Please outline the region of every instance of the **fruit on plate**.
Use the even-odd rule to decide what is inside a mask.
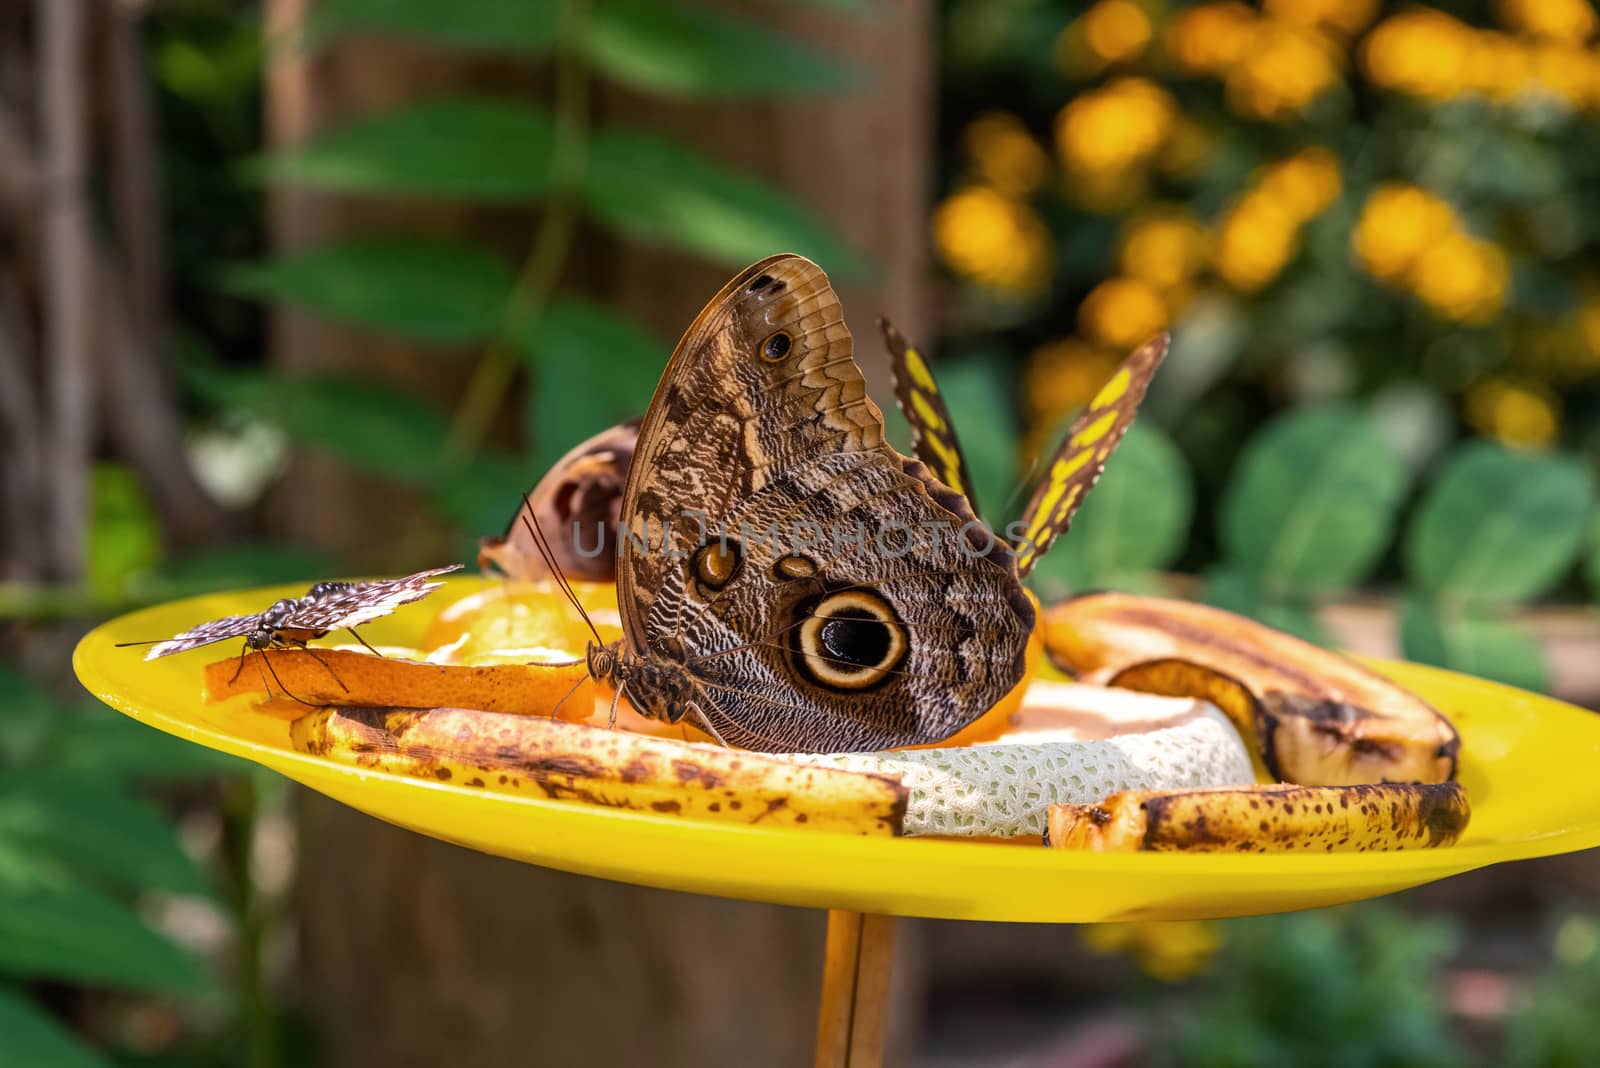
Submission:
[[[900,834],[908,789],[887,776],[799,764],[748,752],[646,737],[628,732],[535,717],[490,713],[473,709],[344,707],[319,709],[297,719],[289,729],[296,750],[380,771],[493,792],[574,801],[661,815],[770,826],[791,826],[864,835]]]
[[[1058,804],[1050,806],[1046,844],[1056,847],[1094,851],[1287,852],[1355,852],[1431,848],[1455,843],[1468,823],[1470,812],[1465,792],[1457,782],[1318,787],[1287,784],[1171,791],[1134,790],[1117,793],[1092,804]]]
[[[1307,785],[1339,785],[1449,781],[1456,773],[1460,737],[1447,719],[1429,704],[1393,682],[1343,656],[1229,612],[1189,602],[1116,593],[1095,593],[1069,599],[1051,607],[1041,619],[1047,656],[1059,667],[1084,681],[1167,695],[1208,699],[1228,713],[1256,753],[1265,778]]]
[[[1114,791],[1145,787],[1174,789],[1251,782],[1250,756],[1234,728],[1218,710],[1204,701],[1165,698],[1080,684],[1035,681],[1023,701],[1026,729],[972,745],[865,753],[788,755],[790,761],[891,776],[910,789],[904,828],[906,834],[1038,840],[1044,831],[1048,807],[1054,802],[1095,801]]]

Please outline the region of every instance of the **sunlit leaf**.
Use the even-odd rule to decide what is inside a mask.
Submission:
[[[101,463],[94,466],[91,477],[91,512],[89,530],[89,574],[91,586],[101,596],[114,599],[124,590],[131,576],[150,567],[160,557],[162,537],[160,522],[143,486],[132,470],[120,464]]]
[[[836,277],[858,276],[866,270],[863,260],[833,237],[826,225],[772,187],[731,170],[671,140],[651,133],[614,129],[595,133],[582,186],[588,210],[612,229],[634,239],[676,247],[733,266],[742,266],[779,250],[807,255]]]
[[[1481,610],[1449,608],[1423,597],[1407,597],[1402,606],[1399,631],[1406,658],[1541,692],[1548,687],[1548,672],[1543,651],[1534,636],[1524,627]]]
[[[425,485],[431,480],[448,436],[445,418],[422,400],[387,386],[335,376],[296,377],[232,371],[197,365],[186,368],[191,385],[213,404],[240,409],[275,424],[299,444],[331,452],[355,468],[411,484]]]
[[[0,1058],[4,1063],[31,1068],[114,1068],[114,1063],[84,1044],[59,1022],[28,999],[17,989],[0,986],[0,1035],[5,1036]]]
[[[608,427],[643,414],[670,353],[670,346],[615,312],[597,304],[566,297],[551,304],[520,340],[522,351],[534,369],[528,400],[527,431],[531,471],[541,474],[563,454],[584,439]]]
[[[250,169],[267,179],[312,187],[353,192],[493,201],[522,201],[540,196],[549,186],[554,139],[553,123],[548,113],[531,104],[487,98],[452,97],[411,104],[346,124],[297,148],[288,149],[257,161]]]
[[[648,92],[693,95],[794,94],[847,87],[855,81],[854,72],[844,63],[744,20],[697,5],[653,0],[602,0],[591,11],[585,39],[587,53],[595,65],[613,78]]]
[[[208,894],[208,881],[182,847],[174,826],[153,806],[97,781],[52,770],[19,770],[0,774],[0,840],[42,856],[52,856],[76,870],[91,873],[100,879],[128,889],[150,888],[189,894]]]
[[[209,988],[209,980],[197,961],[167,938],[148,927],[132,909],[84,886],[20,886],[0,879],[0,973],[130,989],[176,993],[197,993]]]
[[[237,265],[224,272],[223,283],[235,293],[300,306],[332,319],[427,343],[462,344],[483,340],[496,329],[515,280],[512,267],[478,243],[395,235],[357,238],[324,245],[267,262]]]
[[[1478,601],[1515,601],[1535,597],[1559,580],[1573,561],[1591,517],[1593,490],[1591,475],[1582,464],[1571,458],[1517,453],[1485,442],[1475,442],[1460,448],[1430,486],[1406,534],[1405,555],[1410,574],[1419,585],[1440,597]]]
[[[519,0],[324,0],[312,12],[306,41],[313,46],[348,33],[376,32],[423,39],[429,43],[534,57],[547,53],[555,42],[560,6],[556,3]]]
[[[1193,513],[1193,490],[1190,475],[1177,449],[1163,433],[1152,425],[1135,423],[1108,462],[1103,476],[1089,495],[1064,538],[1058,539],[1036,564],[1034,579],[1045,601],[1085,588],[1125,588],[1131,579],[1170,566],[1184,546]]]
[[[1366,416],[1349,408],[1333,407],[1290,413],[1271,422],[1250,441],[1220,504],[1220,537],[1230,565],[1255,575],[1267,591],[1278,587],[1302,591],[1342,590],[1360,582],[1369,572],[1388,543],[1407,478],[1402,464]]]

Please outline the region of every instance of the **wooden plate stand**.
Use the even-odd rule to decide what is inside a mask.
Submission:
[[[815,1068],[880,1068],[883,1058],[892,967],[895,917],[831,909],[828,923],[815,1060]]]

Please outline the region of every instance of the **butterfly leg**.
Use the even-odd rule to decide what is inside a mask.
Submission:
[[[731,748],[726,741],[715,728],[702,708],[696,703],[690,703],[687,707],[688,712],[696,718],[701,728],[720,745],[726,748]]]
[[[365,640],[354,627],[347,628],[347,630],[361,645],[374,655],[381,657],[384,655],[380,653]]]
[[[229,680],[230,686],[237,680],[242,672],[245,661],[250,651],[250,647],[247,643],[242,649],[240,658],[234,674]]]
[[[560,708],[578,689],[584,682],[589,681],[588,675],[577,681],[556,704],[552,709],[550,714],[551,718],[556,718],[556,715]]]
[[[313,649],[303,644],[298,647],[323,667],[340,687],[345,692],[349,692],[347,686],[328,663]]]
[[[266,655],[267,651],[263,650],[258,663],[259,672],[261,663],[265,663],[267,671],[271,673],[272,677],[284,695],[297,702],[308,707],[320,707],[311,702],[303,699],[292,693],[282,682],[270,660]],[[271,689],[266,684],[265,676],[262,677],[263,685],[270,697]]]
[[[616,690],[612,701],[610,707],[607,729],[614,729],[616,724],[618,706],[623,693],[626,687],[626,682],[623,682]]]

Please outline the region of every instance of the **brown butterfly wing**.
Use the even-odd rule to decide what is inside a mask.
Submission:
[[[922,352],[908,341],[887,319],[880,319],[879,323],[890,358],[892,380],[898,406],[910,425],[915,453],[940,481],[966,497],[974,513],[979,511],[969,466],[961,448],[951,415]]]
[[[1141,346],[1128,357],[1071,426],[1047,467],[1020,521],[1025,532],[1017,547],[1019,574],[1026,576],[1054,539],[1066,532],[1073,516],[1099,478],[1106,463],[1134,419],[1149,384],[1168,351],[1170,338],[1164,333]]]
[[[726,286],[686,332],[663,377],[642,427],[620,523],[628,538],[619,548],[619,600],[628,649],[645,660],[650,678],[671,675],[726,741],[767,751],[874,749],[941,740],[981,714],[1020,681],[1033,614],[1004,548],[980,557],[958,531],[972,516],[959,499],[941,505],[921,465],[884,444],[881,414],[867,395],[837,298],[817,265],[796,256],[777,256],[753,265]],[[628,692],[647,708],[659,694]],[[900,533],[927,534],[913,548]]]
[[[361,625],[391,613],[397,607],[420,600],[439,587],[441,583],[427,581],[436,576],[459,570],[461,565],[450,565],[396,578],[351,583],[322,597],[308,596],[300,598],[281,623],[282,629],[321,632]]]
[[[231,616],[200,624],[169,639],[153,644],[144,657],[147,661],[186,651],[229,639],[244,636],[255,630],[261,621],[261,614]]]

